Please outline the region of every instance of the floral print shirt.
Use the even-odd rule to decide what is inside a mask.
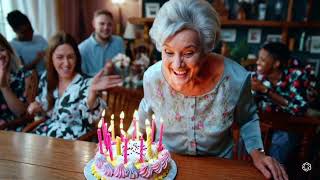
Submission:
[[[24,93],[25,89],[25,78],[29,76],[30,74],[30,72],[25,70],[26,69],[21,68],[16,72],[11,72],[10,75],[10,87],[14,94],[17,96],[20,101],[25,102],[26,102],[26,98]],[[0,90],[0,121],[9,122],[7,121],[14,120],[16,117],[12,111],[9,108],[5,99]]]
[[[41,135],[67,139],[76,139],[91,130],[92,124],[94,121],[98,119],[102,110],[106,105],[102,99],[98,98],[96,102],[95,107],[92,111],[88,110],[87,101],[89,87],[91,83],[91,79],[86,78],[79,74],[77,74],[67,88],[60,98],[58,94],[58,89],[54,90],[53,95],[55,99],[54,106],[51,110],[47,112],[48,119],[43,123],[36,128],[35,133]],[[49,109],[48,108],[48,102],[46,98],[47,94],[47,88],[46,73],[44,73],[40,79],[39,88],[41,90],[40,95],[36,97],[36,101],[40,103],[45,110]]]
[[[237,63],[229,59],[225,59],[224,64],[224,73],[218,84],[209,92],[203,95],[197,96],[185,96],[172,89],[164,77],[161,70],[162,66],[161,61],[150,67],[144,74],[144,97],[140,103],[139,112],[140,127],[144,130],[145,126],[144,120],[147,118],[151,119],[151,116],[154,112],[156,119],[156,134],[155,139],[159,141],[160,121],[160,116],[164,121],[164,127],[163,142],[170,151],[184,154],[197,155],[210,155],[228,158],[232,157],[233,138],[232,137],[232,125],[235,120],[241,128],[240,133],[245,142],[247,151],[250,152],[254,149],[263,148],[260,131],[259,120],[251,93],[250,80],[250,74]]]
[[[253,74],[257,79],[261,81],[263,85],[270,89],[271,91],[276,93],[284,98],[288,101],[288,106],[281,106],[272,101],[268,95],[261,93],[257,92],[253,92],[254,95],[259,107],[263,110],[269,112],[273,111],[274,112],[285,112],[289,113],[293,115],[303,115],[306,111],[308,107],[308,101],[307,97],[313,97],[317,95],[313,93],[316,85],[316,81],[314,76],[311,75],[315,73],[310,66],[306,66],[306,68],[292,68],[294,67],[283,69],[281,77],[278,82],[274,85],[270,82],[266,76],[260,74],[254,73]]]

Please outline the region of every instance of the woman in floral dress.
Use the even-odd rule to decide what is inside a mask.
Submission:
[[[291,66],[289,68],[287,65],[290,58],[290,53],[286,45],[279,43],[268,43],[263,46],[259,53],[259,57],[257,63],[257,72],[252,75],[252,87],[256,101],[260,109],[267,112],[285,112],[296,116],[303,115],[306,113],[309,107],[308,96],[312,95],[311,93],[315,88],[316,82],[311,69],[309,68],[295,68]],[[298,139],[297,135],[281,131],[277,131],[273,133],[272,138],[271,147],[269,151],[271,156],[272,156],[283,164],[287,164],[288,155],[296,148]]]
[[[58,33],[51,38],[47,54],[47,72],[42,75],[39,86],[40,94],[36,97],[36,101],[31,104],[28,108],[29,113],[45,113],[48,119],[34,130],[36,134],[61,138],[68,139],[76,139],[89,131],[93,122],[98,119],[102,109],[106,106],[104,101],[98,97],[98,92],[105,89],[119,85],[121,82],[120,76],[104,76],[102,70],[92,79],[87,78],[81,74],[81,57],[76,42],[69,34],[63,33]]]
[[[25,83],[27,72],[22,68],[21,63],[13,51],[13,50],[5,38],[0,33],[0,125],[8,122],[20,116],[26,112],[26,106],[27,108],[25,93]]]

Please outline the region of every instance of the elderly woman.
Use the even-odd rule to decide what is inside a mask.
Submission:
[[[97,96],[98,91],[117,86],[121,81],[120,76],[103,76],[103,69],[92,79],[87,78],[81,74],[81,57],[76,42],[69,34],[63,33],[58,33],[51,38],[49,42],[49,48],[47,54],[47,72],[42,75],[39,86],[41,90],[40,94],[36,97],[36,101],[29,105],[28,110],[30,114],[42,112],[48,116],[47,120],[35,129],[35,134],[50,136],[67,139],[76,139],[89,131],[94,120],[97,120],[100,114],[101,110],[105,107],[105,103]]]
[[[4,37],[0,33],[0,125],[8,122],[16,118],[25,113],[25,110],[27,106],[26,102],[25,91],[25,86],[27,72],[22,68],[20,60],[18,59],[10,45]]]
[[[164,4],[157,16],[150,31],[150,35],[157,48],[162,54],[162,60],[149,68],[144,74],[144,97],[139,106],[140,125],[144,128],[144,120],[154,113],[157,118],[155,126],[160,127],[160,116],[164,121],[165,130],[163,136],[163,140],[167,148],[174,152],[192,155],[209,155],[227,158],[231,158],[233,145],[231,127],[233,122],[238,123],[241,128],[241,135],[244,140],[246,148],[253,160],[254,165],[268,178],[272,176],[276,179],[287,179],[286,173],[281,165],[276,161],[262,152],[263,148],[256,107],[251,96],[250,75],[247,71],[235,62],[220,55],[211,52],[217,42],[220,28],[219,16],[208,2],[200,0],[171,0]],[[155,138],[160,138],[158,130]]]

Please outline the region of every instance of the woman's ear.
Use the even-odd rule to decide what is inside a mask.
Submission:
[[[273,64],[273,68],[275,69],[279,69],[281,64],[279,60],[276,60]]]

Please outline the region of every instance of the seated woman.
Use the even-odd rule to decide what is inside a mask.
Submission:
[[[105,107],[105,103],[97,96],[98,92],[107,88],[114,87],[121,83],[121,80],[119,76],[103,76],[103,69],[92,79],[84,77],[81,72],[81,57],[76,42],[69,34],[63,33],[58,33],[53,36],[49,42],[49,48],[47,54],[47,73],[43,74],[40,81],[39,88],[41,91],[35,102],[31,103],[27,111],[32,114],[34,113],[45,112],[48,117],[47,120],[35,129],[35,134],[50,136],[67,139],[76,139],[89,131],[94,120],[98,118],[103,107]]]
[[[13,50],[8,42],[2,34],[0,34],[0,125],[8,122],[24,114],[27,106],[26,101],[26,97],[24,96],[26,75],[28,74],[22,67],[20,61],[13,51]]]
[[[154,113],[156,118],[156,139],[159,139],[160,116],[164,121],[165,130],[163,134],[163,142],[169,150],[178,153],[193,155],[209,155],[227,158],[232,158],[233,141],[232,136],[232,122],[238,123],[241,128],[241,133],[247,149],[253,160],[254,165],[268,178],[287,179],[287,174],[281,165],[275,160],[262,152],[263,147],[256,108],[250,90],[250,74],[243,68],[235,62],[220,55],[211,52],[217,42],[220,31],[220,23],[218,14],[207,1],[181,0],[172,0],[167,2],[161,7],[150,31],[150,35],[158,49],[162,54],[162,60],[152,66],[145,72],[143,81],[144,97],[140,104],[139,111],[141,129],[145,129],[144,120]]]
[[[279,43],[268,43],[261,48],[257,62],[257,72],[252,75],[252,90],[253,88],[255,98],[260,109],[269,112],[286,112],[296,116],[305,114],[309,108],[309,104],[307,97],[308,91],[314,88],[316,82],[313,82],[314,78],[311,78],[308,69],[300,69],[291,67],[287,68],[288,61],[290,58],[290,53],[286,45]],[[298,136],[294,134],[281,131],[273,132],[270,151],[270,155],[283,164],[287,164],[288,155],[294,150],[297,145]]]

